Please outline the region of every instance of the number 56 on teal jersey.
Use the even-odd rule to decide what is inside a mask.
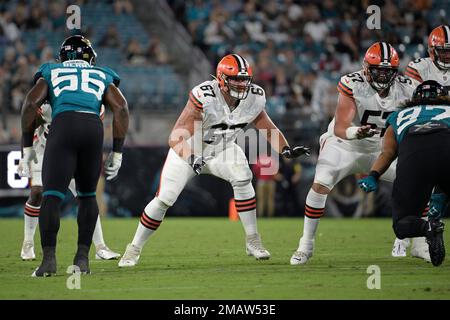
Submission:
[[[58,114],[65,111],[74,111],[91,112],[99,115],[104,93],[109,85],[113,82],[117,87],[121,81],[119,77],[111,68],[91,66],[87,62],[80,60],[71,60],[61,63],[47,63],[42,65],[36,75],[35,79],[42,77],[47,81],[49,88],[49,92],[48,99],[52,107],[52,119]]]

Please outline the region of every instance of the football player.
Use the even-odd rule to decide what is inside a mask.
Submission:
[[[41,264],[33,273],[32,277],[44,277],[56,274],[57,268],[56,250],[58,233],[60,224],[60,206],[72,178],[75,178],[77,197],[79,202],[77,219],[78,225],[77,251],[73,260],[73,265],[78,267],[80,272],[85,274],[90,273],[89,254],[98,214],[98,207],[96,199],[96,192],[102,164],[104,127],[100,117],[101,104],[108,106],[113,113],[113,149],[105,163],[105,172],[109,181],[117,175],[121,165],[124,140],[128,129],[129,120],[128,103],[119,88],[120,78],[114,71],[106,67],[95,67],[97,55],[88,39],[80,35],[69,36],[62,44],[59,53],[59,63],[45,63],[39,69],[34,78],[34,85],[26,96],[21,112],[23,155],[25,167],[29,168],[36,155],[32,147],[37,109],[47,100],[52,107],[52,120],[47,139],[42,164],[42,180],[43,184],[42,201],[39,217],[39,221],[43,258]]]
[[[432,30],[428,38],[428,51],[429,57],[424,58],[420,58],[410,62],[406,68],[405,75],[410,78],[415,86],[420,85],[423,81],[434,80],[440,83],[450,93],[450,29],[448,25],[441,25]],[[411,249],[411,256],[422,257],[422,253],[428,249],[428,245],[425,241],[425,237],[413,239]],[[392,256],[406,256],[407,249],[411,240],[407,238],[402,240],[398,239],[395,240],[392,252]],[[443,208],[439,201],[442,197],[437,189],[435,191],[431,198],[429,208],[431,215],[440,215],[438,208]],[[427,216],[428,206],[423,213],[425,220]]]
[[[378,179],[396,158],[398,161],[392,195],[393,211],[393,228],[398,238],[403,239],[407,237],[426,237],[432,264],[437,267],[442,263],[445,257],[445,249],[443,237],[444,224],[441,220],[441,216],[429,216],[429,222],[421,219],[420,214],[425,208],[433,188],[437,186],[442,189],[442,193],[446,198],[450,193],[450,169],[448,165],[450,161],[450,101],[447,90],[435,80],[426,80],[416,88],[412,99],[401,105],[401,109],[388,117],[387,122],[389,126],[385,135],[382,152],[371,168],[370,175],[357,182],[366,193],[377,189]]]
[[[218,63],[214,80],[203,82],[192,89],[189,94],[189,98],[169,137],[170,148],[162,171],[159,189],[154,199],[145,207],[132,243],[128,244],[125,252],[119,263],[119,267],[131,267],[136,265],[145,242],[159,227],[168,208],[173,205],[189,179],[199,174],[211,174],[229,182],[233,189],[236,207],[246,235],[246,253],[258,259],[270,259],[270,254],[263,245],[257,229],[255,190],[252,185],[252,174],[243,150],[235,143],[235,138],[248,124],[253,123],[257,129],[267,129],[267,140],[271,142],[274,150],[288,158],[292,158],[309,153],[309,149],[302,146],[291,148],[283,135],[271,120],[265,110],[266,99],[264,89],[252,83],[253,71],[246,59],[237,54],[228,54]],[[195,148],[200,145],[200,151]]]
[[[320,219],[323,215],[327,196],[336,184],[348,175],[360,173],[367,173],[381,150],[381,139],[385,132],[385,121],[389,115],[397,109],[399,104],[412,96],[414,88],[410,79],[398,76],[399,58],[395,49],[389,44],[385,42],[377,42],[368,48],[364,58],[362,70],[343,76],[340,80],[337,87],[339,93],[337,106],[334,118],[329,125],[328,131],[320,137],[320,151],[314,181],[306,199],[303,235],[300,239],[299,246],[290,259],[292,265],[305,264],[313,255],[315,236]],[[395,175],[395,166],[391,166],[381,178],[392,182]]]
[[[38,116],[36,120],[36,127],[33,139],[33,149],[36,155],[35,160],[31,162],[31,169],[27,166],[22,158],[19,163],[18,172],[19,176],[31,178],[31,185],[30,194],[25,204],[24,213],[24,239],[21,251],[21,257],[23,261],[31,260],[35,260],[34,243],[34,237],[39,218],[40,207],[42,198],[42,164],[49,128],[51,121],[51,106],[47,103],[41,106],[38,110]],[[93,242],[96,249],[96,259],[110,260],[119,258],[120,254],[113,251],[106,246],[104,239],[99,215],[93,235]],[[72,178],[69,189],[75,197],[76,195],[75,182]],[[100,118],[104,119],[104,105],[100,111]]]

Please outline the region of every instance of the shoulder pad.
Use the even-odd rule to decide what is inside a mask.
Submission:
[[[358,83],[362,83],[365,81],[360,72],[356,72],[348,74],[347,74],[341,77],[337,87],[338,92],[349,97],[353,98],[353,90]]]
[[[410,62],[406,68],[405,73],[406,76],[421,83],[423,82],[422,76],[421,75],[423,68],[426,68],[426,62],[424,59],[420,58]]]
[[[190,91],[189,96],[189,101],[194,105],[197,110],[202,111],[203,111],[203,106],[210,102],[211,101],[216,97],[216,93],[212,81],[206,81],[196,86]]]
[[[114,85],[117,87],[119,87],[120,83],[121,80],[119,76],[116,72],[111,69],[107,67],[98,67],[98,68],[107,73],[112,77]]]
[[[33,84],[37,84],[35,83],[40,79],[38,78],[44,77],[45,79],[45,76],[49,71],[51,63],[45,63],[41,65],[38,70],[35,74],[33,80]]]

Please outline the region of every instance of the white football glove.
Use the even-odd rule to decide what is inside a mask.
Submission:
[[[19,162],[17,172],[20,177],[26,177],[31,178],[31,161],[33,161],[37,164],[37,158],[35,150],[31,147],[25,147],[27,148],[23,148],[23,155]]]
[[[105,170],[106,180],[110,181],[111,180],[115,178],[118,174],[122,161],[122,153],[115,152],[111,152],[105,162]]]

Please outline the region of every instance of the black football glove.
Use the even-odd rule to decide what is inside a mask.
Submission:
[[[287,158],[289,159],[296,158],[304,154],[307,156],[310,156],[310,148],[303,146],[297,146],[293,148],[287,146],[283,148],[282,155]]]
[[[203,167],[206,163],[203,158],[203,157],[192,154],[189,158],[188,161],[189,164],[192,168],[196,175],[199,175]]]

